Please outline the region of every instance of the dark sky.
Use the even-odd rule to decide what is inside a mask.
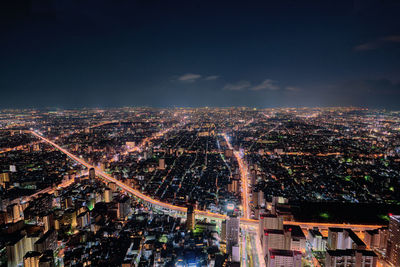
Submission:
[[[85,107],[146,106],[168,107],[173,106],[253,106],[257,107],[302,106],[359,106],[377,108],[400,109],[400,1],[396,0],[323,0],[317,1],[297,0],[253,1],[159,0],[0,0],[0,108],[29,107]]]

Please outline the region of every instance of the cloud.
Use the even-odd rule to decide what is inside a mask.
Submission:
[[[239,81],[235,83],[230,83],[226,84],[223,88],[223,90],[238,91],[245,91],[243,90],[250,91],[267,91],[267,90],[271,91],[275,91],[280,89],[280,87],[276,85],[276,81],[270,79],[266,79],[259,84],[253,86],[250,81],[244,80]]]
[[[230,83],[226,84],[223,88],[223,90],[237,91],[241,91],[247,89],[251,86],[251,83],[248,81],[243,80],[235,83]]]
[[[378,49],[388,44],[400,43],[400,35],[393,35],[389,36],[383,37],[373,41],[364,43],[356,46],[354,48],[355,51],[366,51]]]
[[[208,81],[215,80],[216,80],[220,77],[217,75],[210,75],[212,76],[208,76],[204,78],[204,79]]]
[[[188,83],[192,83],[200,80],[211,81],[216,80],[220,77],[218,75],[214,75],[204,76],[200,74],[191,73],[187,73],[170,80],[173,81],[178,81]]]
[[[177,78],[178,81],[187,82],[194,82],[202,77],[202,75],[198,74],[188,73],[183,75],[182,75]]]
[[[291,92],[297,92],[301,91],[301,88],[293,86],[289,86],[285,87],[285,90]]]
[[[254,91],[269,90],[279,90],[279,87],[275,85],[275,81],[274,81],[270,79],[266,79],[261,83],[260,84],[255,86],[249,89]]]

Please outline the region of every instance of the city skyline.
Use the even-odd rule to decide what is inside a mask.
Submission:
[[[149,267],[399,267],[400,261],[400,0],[258,0],[240,1],[216,0],[0,0],[0,267],[77,267],[92,266]]]

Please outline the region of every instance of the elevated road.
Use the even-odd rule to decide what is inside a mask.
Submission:
[[[102,170],[88,163],[82,159],[76,156],[52,141],[33,131],[30,131],[30,133],[57,149],[75,161],[89,169],[94,167],[96,174],[108,182],[112,182],[125,191],[146,202],[150,204],[155,207],[171,212],[176,213],[180,215],[185,215],[187,211],[187,207],[182,207],[159,201],[148,196],[133,188],[118,180],[106,173]],[[200,210],[196,210],[196,215],[215,219],[224,220],[226,217],[226,215]],[[243,220],[247,223],[257,223],[257,221],[253,220]]]

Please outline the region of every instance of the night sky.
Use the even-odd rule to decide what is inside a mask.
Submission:
[[[400,0],[358,0],[312,1],[302,0],[248,1],[188,0],[184,1],[162,0],[0,0],[0,108],[49,107],[71,108],[80,107],[152,106],[159,107],[237,106],[266,107],[337,106],[357,106],[375,108],[400,109]]]

